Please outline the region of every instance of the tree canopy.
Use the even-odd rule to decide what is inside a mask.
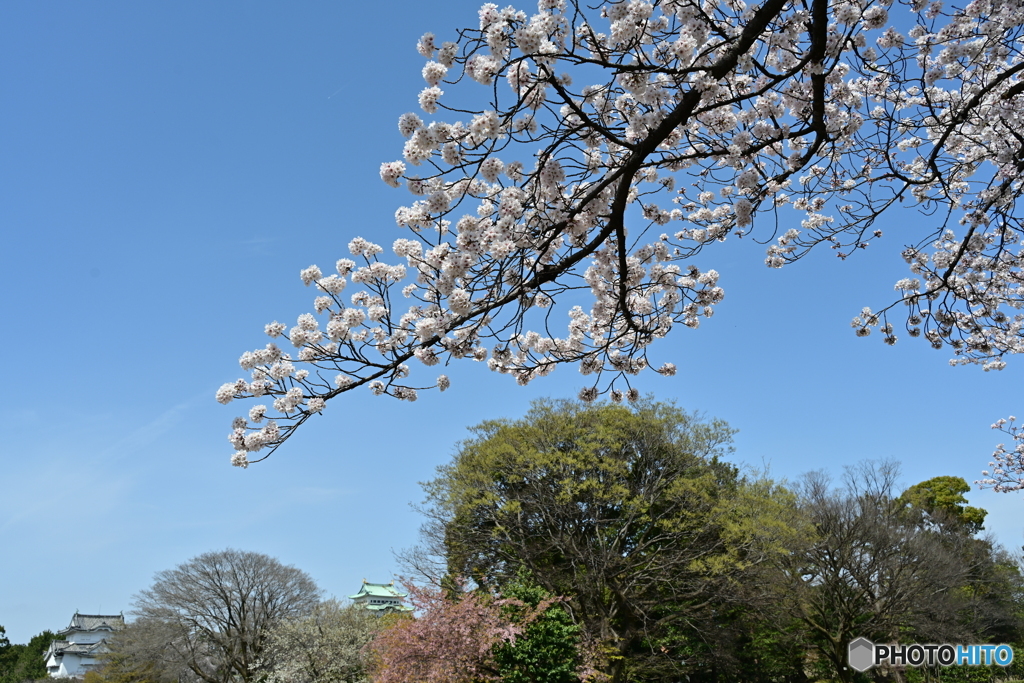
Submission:
[[[450,590],[434,586],[420,587],[413,584],[407,584],[411,603],[420,615],[417,619],[401,614],[393,616],[390,626],[382,630],[368,646],[371,674],[375,683],[404,683],[408,681],[422,681],[426,683],[471,683],[504,680],[504,672],[494,656],[500,645],[515,646],[525,627],[548,609],[551,601],[543,600],[532,606],[521,600],[496,597],[484,591],[474,590],[464,591],[457,580]],[[515,614],[510,614],[506,608],[519,607]],[[504,663],[506,670],[510,662],[507,653]]]
[[[779,585],[779,605],[807,628],[807,643],[816,649],[841,681],[853,681],[853,672],[846,667],[849,642],[860,635],[878,642],[989,642],[995,636],[1014,643],[1022,635],[1020,614],[1023,582],[1015,563],[989,541],[975,538],[986,511],[962,505],[967,484],[959,477],[934,477],[896,494],[898,467],[892,462],[878,464],[868,463],[849,469],[840,487],[833,487],[828,477],[819,472],[806,475],[799,488],[799,508],[811,524],[809,535],[778,562],[784,578]]]
[[[566,596],[569,611],[583,628],[585,645],[604,652],[603,670],[615,680],[624,680],[627,663],[637,663],[645,650],[653,659],[672,660],[679,654],[664,645],[656,650],[651,642],[675,628],[711,619],[715,599],[737,592],[737,580],[744,570],[782,553],[792,533],[793,499],[766,482],[748,482],[719,457],[729,450],[732,430],[720,420],[706,420],[668,405],[641,400],[632,407],[564,401],[540,401],[520,420],[487,421],[472,429],[474,436],[461,444],[452,464],[439,468],[439,477],[426,484],[433,538],[440,540],[450,575],[468,577],[486,590],[499,591],[523,572],[548,594]]]
[[[1024,350],[1022,225],[1017,210],[1024,164],[1021,2],[974,0],[960,7],[927,0],[661,0],[610,0],[594,8],[574,0],[541,0],[535,13],[484,4],[477,25],[457,31],[446,42],[427,32],[418,43],[426,85],[417,98],[421,112],[402,114],[403,159],[382,164],[381,179],[414,195],[395,215],[402,232],[386,258],[382,246],[357,236],[330,274],[315,265],[301,271],[302,281],[318,289],[312,312],[302,314],[294,327],[272,321],[266,334],[289,339],[293,352],[271,344],[242,354],[239,365],[250,375],[220,387],[218,401],[266,397],[235,422],[230,438],[239,467],[264,457],[335,396],[358,389],[414,401],[422,389],[448,387],[447,375],[423,377],[419,367],[472,358],[524,385],[569,362],[594,380],[579,393],[583,400],[639,398],[634,377],[649,367],[648,348],[680,326],[696,328],[725,297],[718,270],[697,267],[694,257],[710,262],[725,241],[748,236],[766,244],[765,265],[778,269],[824,247],[844,259],[876,242],[893,241],[910,271],[895,284],[896,300],[851,312],[853,332],[864,337],[875,331],[890,345],[905,333],[953,354],[953,362],[1002,369],[1006,356]],[[925,217],[882,237],[894,213],[910,209]],[[670,376],[677,366],[667,362],[654,370]]]
[[[266,647],[272,667],[266,679],[267,683],[365,683],[369,681],[366,671],[364,651],[367,645],[381,629],[386,620],[381,615],[357,605],[344,606],[334,599],[318,604],[307,616],[283,620],[271,629]]]
[[[447,581],[447,587],[407,585],[411,601],[419,614],[415,620],[408,614],[389,615],[392,620],[366,648],[375,683],[404,683],[408,681],[423,681],[427,683],[478,683],[482,681],[500,681],[504,683],[576,683],[591,676],[590,653],[580,646],[580,628],[565,609],[562,600],[553,598],[531,581],[526,573],[521,572],[511,581],[503,586],[500,595],[477,589],[470,589],[460,580]]]
[[[1024,580],[1015,561],[989,540],[977,536],[987,512],[965,504],[966,481],[941,475],[898,491],[898,465],[867,462],[849,469],[838,487],[823,473],[811,473],[791,489],[741,473],[722,458],[731,451],[732,429],[724,423],[646,399],[629,404],[539,400],[523,418],[486,421],[474,427],[436,478],[426,483],[424,547],[406,556],[407,566],[458,597],[437,614],[467,610],[501,619],[479,607],[509,597],[535,602],[545,595],[563,599],[517,634],[509,647],[496,647],[498,627],[486,631],[493,639],[469,638],[460,652],[479,664],[476,677],[570,681],[585,668],[599,678],[640,683],[688,678],[692,683],[730,681],[806,683],[816,678],[852,681],[846,660],[849,642],[860,635],[882,642],[1017,642],[1023,633]],[[551,659],[552,632],[575,641],[575,668],[543,666],[547,678],[522,671],[521,663],[570,659],[569,649]],[[392,634],[397,654],[422,663],[430,658],[405,644],[412,636]],[[453,642],[444,625],[424,640],[435,655]],[[439,681],[456,681],[466,666],[430,673]],[[459,576],[469,578],[477,594],[453,590]],[[458,632],[472,635],[473,617]]]
[[[919,483],[909,488],[900,495],[899,502],[911,510],[930,516],[939,524],[944,522],[961,525],[968,534],[975,534],[982,530],[987,511],[967,505],[967,499],[962,495],[970,490],[970,486],[961,477],[939,476]]]
[[[172,569],[156,572],[153,585],[135,595],[133,612],[137,620],[125,630],[126,635],[118,641],[122,647],[118,654],[127,670],[145,670],[147,665],[156,665],[155,678],[180,679],[183,672],[191,679],[208,683],[248,683],[262,678],[273,665],[273,653],[266,648],[271,629],[284,620],[306,616],[319,603],[320,591],[308,574],[264,554],[229,549],[202,554]]]
[[[44,655],[51,642],[57,639],[57,635],[48,630],[33,636],[27,644],[11,644],[7,638],[5,628],[0,625],[0,683],[20,683],[48,678]]]

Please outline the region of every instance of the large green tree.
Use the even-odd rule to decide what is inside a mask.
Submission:
[[[12,669],[23,646],[12,645],[6,635],[6,629],[0,625],[0,681],[6,683],[8,672]]]
[[[540,400],[523,419],[487,421],[472,429],[473,437],[463,442],[452,463],[439,468],[439,476],[426,485],[433,537],[439,540],[451,575],[467,576],[486,588],[498,591],[523,569],[549,594],[569,596],[568,609],[583,627],[586,640],[606,653],[602,669],[614,680],[623,680],[638,661],[647,661],[642,669],[669,662],[680,675],[679,639],[654,645],[660,634],[708,618],[717,601],[735,593],[742,572],[783,551],[790,533],[791,502],[768,482],[748,482],[720,458],[729,451],[733,431],[721,420],[706,420],[668,404],[643,401],[633,406]]]

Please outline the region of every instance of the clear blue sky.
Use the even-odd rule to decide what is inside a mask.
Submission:
[[[379,164],[401,156],[397,116],[416,109],[422,63],[414,42],[426,29],[453,40],[455,27],[477,24],[477,2],[453,0],[445,3],[91,2],[5,2],[0,13],[0,205],[3,356],[8,358],[0,451],[0,619],[13,643],[65,626],[73,612],[120,612],[156,573],[206,551],[233,547],[267,553],[309,572],[329,595],[353,594],[363,578],[387,582],[398,569],[390,551],[414,544],[421,519],[409,507],[436,466],[447,461],[466,427],[487,418],[520,416],[536,396],[575,396],[584,378],[567,366],[525,389],[469,360],[451,370],[453,388],[408,404],[359,392],[338,399],[268,461],[244,471],[229,466],[228,427],[239,406],[215,403],[216,387],[239,376],[237,356],[266,342],[262,326],[274,318],[289,323],[311,308],[313,293],[298,281],[300,268],[333,264],[356,234],[388,245],[400,235],[392,214],[409,196],[379,181]],[[885,218],[885,239],[844,263],[825,253],[778,272],[764,268],[762,247],[734,240],[706,252],[699,265],[718,269],[727,298],[697,332],[680,328],[656,352],[681,366],[676,378],[645,377],[641,389],[728,421],[739,430],[735,459],[791,479],[816,468],[840,475],[843,466],[868,458],[901,460],[906,485],[943,474],[978,479],[999,436],[988,428],[998,417],[1021,413],[1022,361],[997,374],[948,366],[948,355],[909,338],[893,348],[854,336],[848,322],[865,304],[878,308],[893,300],[892,284],[906,273],[898,253],[923,218],[909,210]],[[1021,496],[971,492],[970,500],[990,510],[988,527],[1010,548],[1023,544]]]

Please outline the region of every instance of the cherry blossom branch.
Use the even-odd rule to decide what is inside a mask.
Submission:
[[[416,47],[426,60],[420,111],[399,117],[404,159],[381,165],[381,180],[414,196],[395,216],[404,234],[391,247],[399,262],[384,262],[381,246],[356,237],[330,276],[313,266],[301,272],[303,282],[320,290],[313,307],[286,333],[296,356],[273,344],[244,354],[239,363],[251,376],[220,387],[218,401],[269,396],[274,406],[257,405],[232,425],[233,463],[242,466],[266,457],[330,400],[356,388],[411,401],[425,388],[446,389],[449,378],[412,381],[413,367],[470,358],[525,384],[567,363],[597,378],[579,394],[588,401],[606,392],[616,401],[638,397],[631,379],[647,368],[649,346],[677,327],[697,328],[724,297],[717,272],[694,267],[692,257],[727,240],[755,232],[755,218],[768,211],[794,226],[754,237],[767,245],[765,265],[781,268],[825,244],[842,260],[883,236],[877,224],[888,213],[914,203],[931,222],[903,253],[913,276],[895,283],[899,298],[876,313],[867,307],[852,322],[858,336],[880,327],[886,344],[898,341],[888,317],[898,302],[906,306],[907,333],[954,352],[954,361],[999,370],[1006,356],[1024,351],[1024,232],[1015,211],[1024,166],[1023,23],[1008,4],[982,0],[945,12],[937,3],[834,0],[699,3],[695,0],[608,0],[598,12],[565,0],[541,0],[536,14],[484,4],[478,27],[458,31],[458,41],[439,44],[427,33]],[[449,108],[444,90],[477,85],[487,88],[479,110]],[[889,12],[908,8],[917,21],[906,36],[890,23]],[[596,79],[578,88],[563,68]],[[265,331],[276,339],[288,329],[275,321]],[[655,371],[670,376],[677,368],[668,362]],[[564,337],[555,332],[559,318],[568,324]]]
[[[991,488],[997,492],[1010,492],[1024,489],[1024,425],[1014,424],[1016,420],[1015,416],[1010,416],[1006,419],[1000,419],[991,427],[1009,435],[1012,441],[1009,447],[1000,442],[993,454],[993,461],[989,463],[990,471],[982,471],[985,479],[974,481],[982,488]]]

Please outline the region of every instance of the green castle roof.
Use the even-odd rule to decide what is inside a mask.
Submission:
[[[364,597],[404,598],[408,594],[400,592],[394,587],[393,582],[386,584],[371,583],[364,580],[359,592],[349,598],[355,600]]]

